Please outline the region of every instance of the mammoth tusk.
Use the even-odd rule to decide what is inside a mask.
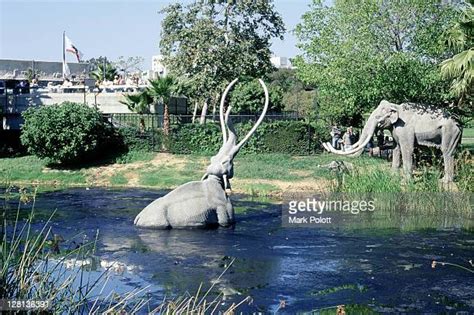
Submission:
[[[208,178],[208,173],[205,173],[201,179],[201,181],[202,181]]]
[[[225,144],[227,140],[227,131],[224,119],[224,110],[225,100],[229,91],[238,80],[238,77],[231,82],[227,85],[226,89],[225,89],[221,98],[219,113],[220,123],[222,131],[223,137],[223,143]],[[226,122],[228,118],[228,115],[226,112]],[[230,107],[227,112],[230,113]]]
[[[231,187],[230,182],[227,175],[223,175],[224,186],[224,190],[227,191],[227,190],[231,191]]]
[[[223,175],[224,189],[224,190],[228,190],[227,189],[228,180],[227,175]]]
[[[249,132],[242,141],[240,141],[236,147],[235,151],[238,151],[248,140],[256,130],[262,122],[264,118],[268,108],[269,102],[269,93],[267,88],[263,80],[262,79],[258,79],[258,80],[262,87],[264,91],[265,95],[265,99],[264,108],[259,118],[255,124]]]
[[[225,123],[227,126],[229,119],[229,117],[231,112],[232,106],[229,105],[225,114]]]
[[[371,136],[370,136],[366,138],[365,141],[360,144],[360,146],[347,151],[338,150],[334,149],[330,143],[324,143],[323,146],[329,152],[341,155],[356,156],[362,152],[364,148],[370,140]]]
[[[349,156],[352,157],[357,157],[361,155],[363,151],[363,149],[361,149],[357,152],[352,154],[347,155]]]

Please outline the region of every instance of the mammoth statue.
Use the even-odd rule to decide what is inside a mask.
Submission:
[[[234,210],[226,190],[231,188],[229,180],[233,177],[233,160],[239,151],[252,135],[263,121],[269,105],[269,95],[265,84],[260,78],[259,81],[265,92],[265,102],[263,110],[258,120],[245,137],[237,145],[237,135],[229,115],[231,111],[230,105],[224,115],[224,103],[228,93],[238,79],[234,79],[226,88],[221,98],[219,115],[223,138],[223,144],[218,153],[213,156],[205,174],[200,181],[189,182],[178,187],[164,196],[154,201],[142,210],[135,218],[134,224],[138,226],[162,229],[192,227],[231,226],[234,222]]]
[[[392,168],[397,169],[400,167],[400,154],[403,161],[403,167],[406,174],[410,177],[413,166],[413,154],[415,145],[434,147],[441,149],[444,161],[444,175],[443,182],[452,182],[454,175],[454,152],[461,139],[462,129],[458,121],[441,110],[427,106],[411,103],[406,103],[399,105],[383,100],[376,109],[372,112],[365,125],[361,133],[360,139],[354,144],[352,149],[344,152],[333,148],[330,143],[323,143],[325,149],[331,152],[342,155],[355,156],[360,155],[365,147],[372,137],[376,128],[387,129],[391,130],[396,146],[393,152]]]

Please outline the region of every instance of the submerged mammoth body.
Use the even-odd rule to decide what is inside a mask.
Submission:
[[[137,226],[163,229],[172,228],[198,227],[228,226],[235,223],[233,207],[226,190],[231,188],[229,180],[233,177],[233,160],[241,148],[248,140],[264,119],[269,103],[268,91],[263,81],[259,80],[265,92],[265,104],[261,115],[249,133],[237,145],[237,136],[231,120],[229,118],[231,109],[230,105],[224,116],[224,107],[226,95],[237,81],[237,78],[228,85],[221,98],[219,117],[223,136],[223,144],[218,153],[211,158],[211,163],[201,181],[193,181],[180,186],[166,195],[156,200],[143,209],[136,217],[134,222]]]
[[[419,145],[439,148],[442,151],[444,163],[444,182],[449,182],[453,181],[454,175],[454,153],[461,139],[462,129],[458,121],[441,110],[426,106],[412,103],[394,104],[384,100],[380,104],[371,114],[366,123],[362,131],[359,142],[355,143],[352,150],[344,151],[336,150],[328,143],[323,144],[326,150],[338,154],[352,156],[357,156],[361,154],[364,148],[373,136],[374,133],[377,128],[391,130],[396,146],[393,152],[392,168],[396,169],[400,167],[401,161],[403,161],[403,167],[406,174],[410,177],[413,167],[413,154],[415,146]]]
[[[198,227],[229,226],[234,222],[234,213],[232,204],[224,189],[222,182],[214,176],[201,181],[193,181],[180,186],[162,198],[157,199],[146,207],[135,219],[135,224],[143,227],[164,228]]]

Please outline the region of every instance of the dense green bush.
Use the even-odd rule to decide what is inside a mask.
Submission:
[[[25,121],[22,127],[21,140],[22,144],[26,147],[29,153],[35,155],[40,158],[47,159],[49,163],[56,164],[71,164],[84,161],[90,161],[96,157],[97,153],[112,143],[116,144],[117,139],[113,127],[104,120],[101,113],[97,110],[81,104],[66,102],[54,105],[30,108],[22,114]]]
[[[222,135],[218,124],[208,123],[203,125],[193,124],[185,124],[172,129],[169,141],[169,150],[173,153],[183,154],[192,153],[214,153],[218,151],[222,143]]]
[[[160,129],[142,131],[136,128],[127,127],[129,128],[120,128],[119,133],[126,148],[131,151],[155,151],[160,149],[162,145],[162,133]]]
[[[321,136],[312,125],[299,121],[276,121],[274,122],[262,123],[255,134],[249,140],[242,150],[243,153],[287,153],[297,155],[304,155],[314,153],[319,147],[319,141]],[[177,127],[173,130],[169,140],[169,148],[172,153],[216,153],[219,149],[222,143],[222,136],[219,125],[209,123],[205,125],[188,124]],[[236,132],[242,137],[253,127],[253,122],[242,123],[236,124]]]

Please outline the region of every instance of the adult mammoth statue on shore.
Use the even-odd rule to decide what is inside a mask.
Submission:
[[[387,129],[391,130],[396,146],[393,152],[392,168],[396,169],[400,167],[400,154],[402,159],[405,173],[410,177],[413,166],[413,153],[416,145],[435,147],[441,149],[444,161],[444,182],[449,182],[453,181],[454,173],[454,152],[460,141],[462,133],[462,129],[458,121],[443,111],[429,106],[421,105],[412,103],[396,104],[383,100],[376,109],[372,112],[365,125],[361,133],[359,141],[354,144],[353,148],[347,151],[342,151],[334,149],[329,142],[323,144],[325,149],[331,152],[342,155],[355,156],[359,155],[370,140],[375,132],[376,128]]]
[[[269,105],[269,96],[267,88],[263,81],[258,79],[265,92],[265,102],[263,110],[258,120],[246,136],[237,144],[237,135],[229,115],[231,111],[230,105],[224,115],[224,103],[228,93],[237,80],[237,78],[226,87],[221,99],[219,115],[223,138],[223,144],[218,153],[213,156],[205,174],[200,181],[193,181],[180,186],[150,204],[137,215],[134,221],[136,226],[165,229],[172,228],[195,227],[229,226],[235,223],[234,218],[234,210],[226,190],[231,188],[229,180],[233,177],[233,160],[239,151],[252,135],[263,121]]]

